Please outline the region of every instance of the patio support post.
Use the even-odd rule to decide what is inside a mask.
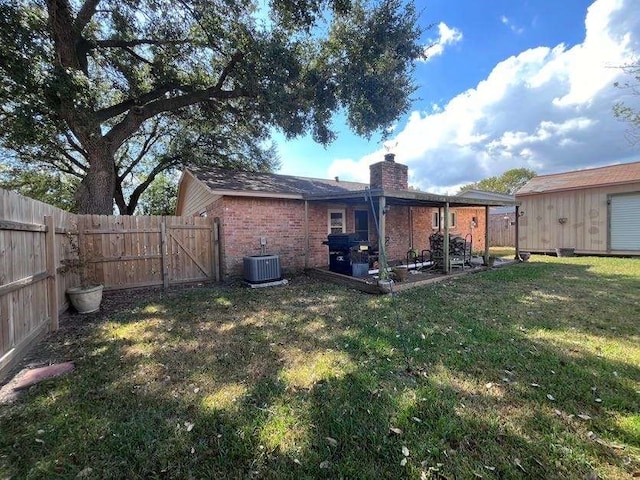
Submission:
[[[384,213],[386,205],[386,199],[384,195],[379,196],[379,212],[378,210],[379,219],[378,223],[379,227],[378,249],[379,263],[379,269],[386,268],[386,256],[385,239],[386,235],[385,222],[385,215]],[[383,257],[385,260],[385,264],[383,267],[382,262]]]
[[[517,204],[515,207],[515,259],[516,261],[520,260],[519,241],[519,207]]]
[[[448,274],[450,270],[449,255],[449,204],[448,200],[445,204],[444,213],[444,226],[443,249],[444,273]]]
[[[489,206],[485,206],[485,234],[484,232],[485,240],[484,263],[485,265],[489,265],[489,219],[490,219],[489,215],[490,211],[489,210]]]
[[[305,216],[304,220],[305,224],[304,229],[305,227],[305,254],[304,265],[305,269],[309,269],[309,257],[310,249],[309,226],[308,202],[306,199],[304,205],[304,214]]]

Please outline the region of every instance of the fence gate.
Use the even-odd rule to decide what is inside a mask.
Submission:
[[[504,214],[489,214],[489,246],[502,246],[515,247],[515,213],[508,213]]]
[[[216,225],[208,218],[198,217],[78,215],[78,233],[80,253],[89,266],[88,273],[97,282],[104,284],[106,290],[161,285],[166,286],[191,282],[219,280],[219,272],[216,235],[214,229]]]

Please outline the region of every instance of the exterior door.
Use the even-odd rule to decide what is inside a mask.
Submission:
[[[369,241],[369,218],[367,210],[357,210],[354,212],[354,216],[355,232],[359,241]]]

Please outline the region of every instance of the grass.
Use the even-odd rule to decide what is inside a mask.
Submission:
[[[18,401],[0,410],[0,478],[300,478],[597,478],[628,478],[640,470],[640,260],[604,258],[558,258],[533,255],[531,261],[385,297],[376,297],[299,277],[283,288],[252,290],[237,288],[204,288],[142,298],[137,306],[87,324],[74,334],[52,335],[47,346],[60,359],[73,359],[77,366],[75,373],[31,387]]]

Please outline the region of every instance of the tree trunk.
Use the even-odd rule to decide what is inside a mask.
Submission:
[[[105,153],[100,154],[97,152],[88,152],[89,156],[90,166],[89,170],[79,185],[75,195],[76,209],[77,213],[84,214],[114,215],[113,201],[116,185],[116,176],[113,157]]]

